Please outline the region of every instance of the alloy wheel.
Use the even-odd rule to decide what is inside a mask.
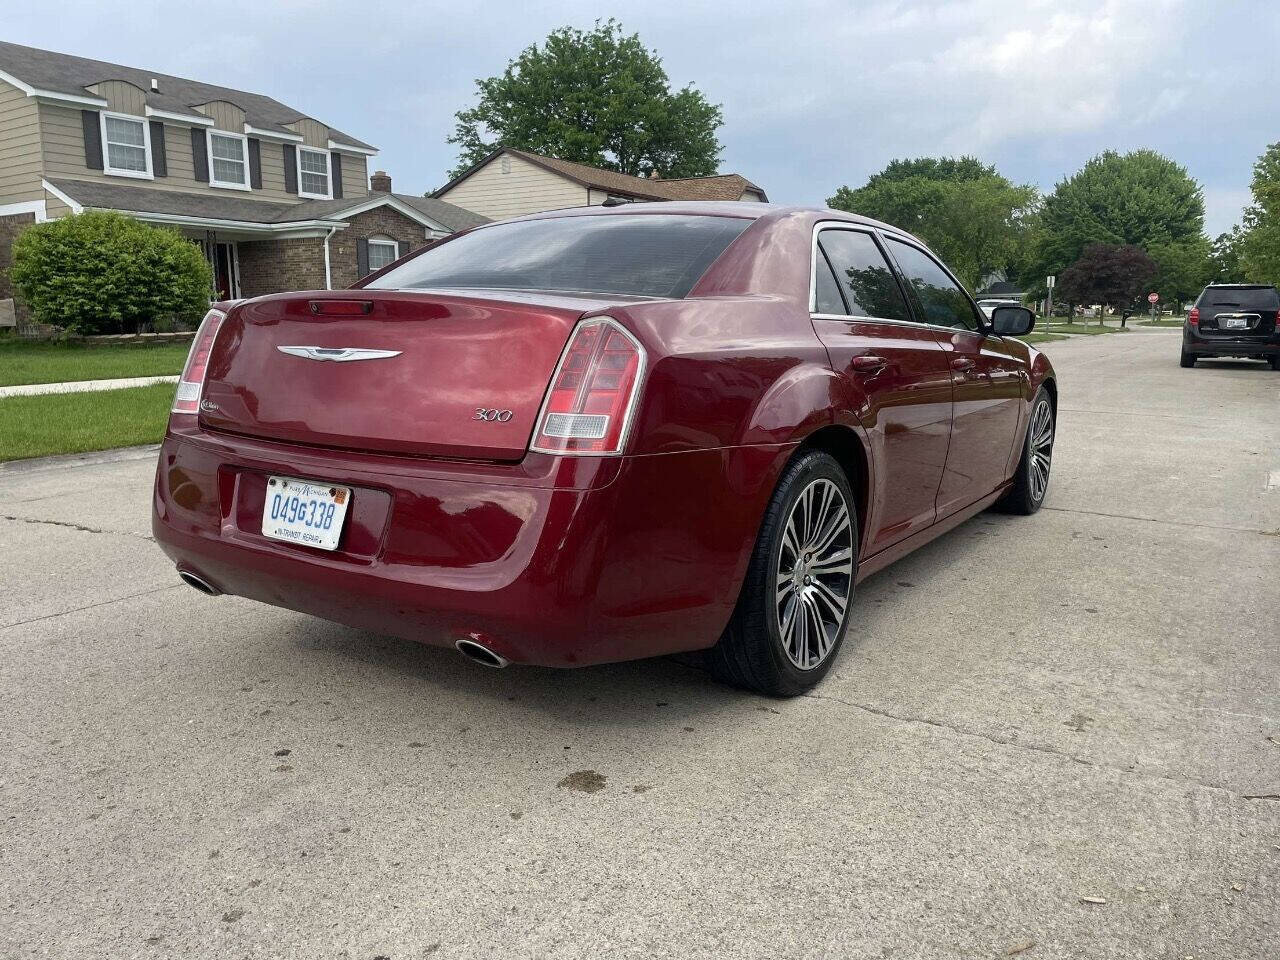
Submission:
[[[1054,434],[1054,427],[1051,407],[1047,399],[1042,399],[1033,412],[1030,430],[1030,454],[1029,475],[1032,497],[1037,502],[1043,499],[1047,488],[1051,463]]]
[[[830,479],[820,478],[808,483],[792,507],[783,536],[776,568],[776,616],[783,647],[788,659],[801,670],[811,670],[823,662],[838,640],[853,587],[854,541],[851,511],[842,490]]]

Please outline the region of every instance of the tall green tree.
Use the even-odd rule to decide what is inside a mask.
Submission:
[[[1134,245],[1147,250],[1182,295],[1189,295],[1194,279],[1209,274],[1209,247],[1203,236],[1204,218],[1203,191],[1184,167],[1154,151],[1143,149],[1124,154],[1107,151],[1087,162],[1079,172],[1057,184],[1043,204],[1040,244],[1036,273],[1057,273],[1079,259],[1089,244]]]
[[[664,177],[706,176],[716,173],[721,146],[716,134],[723,121],[721,106],[710,102],[690,85],[674,91],[657,53],[645,47],[637,34],[626,35],[617,20],[609,19],[586,31],[565,27],[552,32],[542,45],[530,45],[497,76],[476,80],[478,102],[456,114],[455,134],[448,141],[459,146],[458,163],[449,176],[456,176],[502,145],[635,175],[655,172]]]
[[[1190,241],[1178,244],[1154,244],[1147,252],[1157,265],[1157,272],[1151,281],[1152,291],[1158,292],[1162,302],[1176,304],[1179,308],[1185,303],[1197,297],[1214,272],[1211,244],[1206,237],[1198,236]]]
[[[1220,283],[1247,283],[1241,261],[1241,249],[1245,234],[1240,224],[1235,224],[1230,231],[1220,234],[1212,243],[1210,259],[1211,265],[1209,282]]]
[[[1280,142],[1269,146],[1255,164],[1251,184],[1253,203],[1244,212],[1244,234],[1240,244],[1240,260],[1246,282],[1255,282],[1280,284]]]
[[[992,270],[1009,270],[1018,263],[1039,199],[1034,187],[1016,185],[973,157],[895,160],[857,189],[842,185],[828,202],[831,207],[867,216],[898,226],[924,239],[972,290]]]

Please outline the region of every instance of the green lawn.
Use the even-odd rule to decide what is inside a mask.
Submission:
[[[1095,320],[1087,325],[1079,323],[1056,323],[1043,326],[1042,332],[1049,333],[1063,333],[1085,335],[1092,335],[1111,334],[1123,332],[1119,326],[1099,326]]]
[[[1184,318],[1177,318],[1175,319],[1143,320],[1138,323],[1144,326],[1182,328],[1184,325]]]
[[[106,449],[159,442],[163,436],[175,389],[171,383],[152,386],[93,392],[0,398],[0,461]]]
[[[36,342],[7,338],[0,342],[0,386],[180,374],[189,350],[188,343],[172,343],[149,346],[114,346],[88,347],[48,342]]]
[[[1065,340],[1070,338],[1050,333],[1034,332],[1024,336],[1015,338],[1029,344],[1034,344]]]

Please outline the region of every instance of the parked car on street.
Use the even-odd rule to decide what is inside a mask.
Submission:
[[[1198,359],[1213,357],[1241,357],[1267,361],[1274,370],[1280,370],[1280,297],[1275,286],[1258,284],[1214,284],[1206,287],[1189,312],[1184,323],[1180,363],[1183,368],[1193,367]]]
[[[982,299],[977,301],[977,305],[988,319],[991,319],[996,309],[1003,306],[1021,307],[1020,301],[997,299]]]
[[[456,648],[479,663],[575,666],[704,649],[713,672],[728,681],[774,695],[801,694],[827,673],[846,633],[856,583],[993,504],[1028,515],[1044,503],[1052,457],[1057,389],[1048,358],[1020,340],[1035,320],[1023,307],[1000,306],[989,320],[945,266],[916,238],[887,225],[835,211],[771,207],[760,203],[652,203],[611,208],[577,208],[485,225],[401,258],[346,291],[283,294],[216,306],[204,320],[179,386],[156,475],[153,530],[184,580],[206,593],[233,593],[371,630]]]

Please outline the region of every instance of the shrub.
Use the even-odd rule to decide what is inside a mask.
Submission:
[[[62,326],[81,334],[137,332],[146,325],[198,318],[208,306],[211,287],[211,270],[200,249],[175,231],[154,227],[116,212],[91,211],[34,225],[20,234],[13,244],[12,283],[31,310],[35,321]]]

